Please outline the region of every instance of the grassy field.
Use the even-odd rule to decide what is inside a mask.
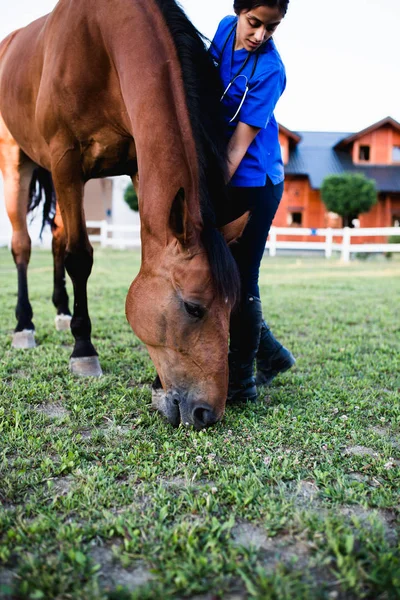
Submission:
[[[124,302],[127,289],[139,266],[138,253],[95,250],[95,265],[89,286],[93,336],[105,375],[99,380],[76,380],[67,372],[72,343],[70,332],[55,332],[51,292],[51,254],[35,250],[30,267],[30,294],[34,310],[38,347],[30,352],[10,349],[16,298],[16,273],[8,251],[0,249],[0,598],[61,599],[230,599],[400,599],[400,260],[375,259],[343,265],[335,260],[287,258],[265,259],[262,270],[262,297],[265,314],[277,336],[292,350],[298,360],[295,369],[261,391],[258,403],[228,406],[223,422],[204,432],[173,429],[150,409],[150,384],[155,373],[147,354],[124,320]]]

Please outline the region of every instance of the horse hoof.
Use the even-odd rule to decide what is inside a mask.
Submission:
[[[97,356],[89,356],[91,357],[86,357],[70,358],[70,369],[72,373],[77,376],[86,377],[99,377],[103,375],[102,370]]]
[[[35,334],[34,330],[25,330],[13,333],[12,347],[18,349],[30,349],[36,346],[35,338]]]
[[[55,317],[55,326],[57,331],[61,331],[70,330],[70,325],[72,317],[71,315],[59,314]]]

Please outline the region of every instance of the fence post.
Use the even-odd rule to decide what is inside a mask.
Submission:
[[[269,250],[269,256],[271,257],[275,257],[276,255],[276,243],[277,239],[276,228],[273,226],[271,226],[269,236],[269,241],[270,245]]]
[[[102,248],[103,248],[107,247],[108,231],[108,224],[106,220],[102,220],[100,224],[100,233],[101,241],[100,243]]]
[[[351,231],[349,227],[345,227],[343,230],[342,249],[342,254],[341,258],[343,262],[349,262],[350,260],[350,251],[351,235]]]
[[[327,258],[331,258],[332,256],[332,249],[333,233],[331,228],[326,229],[326,238],[325,253],[325,257]]]

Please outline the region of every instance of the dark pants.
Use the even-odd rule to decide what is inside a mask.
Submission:
[[[283,183],[274,185],[271,180],[267,177],[266,185],[262,187],[229,187],[231,217],[235,218],[247,211],[251,211],[251,216],[242,236],[236,243],[232,244],[231,249],[239,269],[241,280],[242,299],[250,295],[260,297],[258,283],[260,266],[270,228],[283,194]]]

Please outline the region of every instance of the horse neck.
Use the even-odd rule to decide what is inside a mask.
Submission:
[[[160,11],[154,0],[138,0],[134,3],[123,0],[99,0],[104,7],[112,5],[107,11],[110,15],[101,26],[102,33],[118,75],[123,101],[130,120],[138,158],[140,211],[144,229],[161,235],[168,225],[172,204],[178,191],[183,187],[192,225],[199,231],[202,225],[199,196],[199,180],[197,152],[187,107],[180,65],[174,43]]]

